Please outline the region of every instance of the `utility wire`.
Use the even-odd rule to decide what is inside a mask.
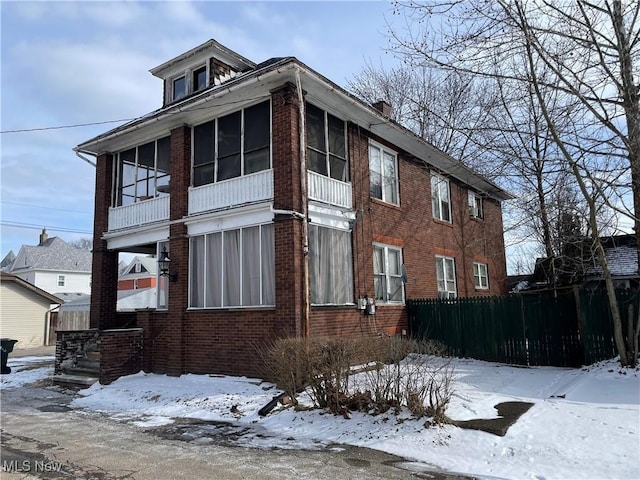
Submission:
[[[41,225],[29,224],[17,222],[7,221],[1,221],[0,224],[5,227],[14,227],[19,228],[40,230],[44,227]],[[93,232],[91,231],[76,229],[65,227],[60,227],[48,226],[44,228],[48,228],[52,231],[64,232],[69,233],[92,234]]]
[[[135,118],[129,118],[127,119],[111,120],[107,121],[78,124],[66,125],[47,127],[39,127],[35,128],[23,129],[8,130],[0,131],[0,134],[11,133],[19,133],[41,131],[73,128],[98,125],[114,123],[129,121],[135,120]]]
[[[82,214],[85,215],[90,215],[94,212],[78,211],[79,210],[64,209],[52,207],[48,207],[39,205],[28,204],[19,202],[7,201],[1,201],[0,203],[4,204],[22,206],[28,207],[48,210],[65,212]]]

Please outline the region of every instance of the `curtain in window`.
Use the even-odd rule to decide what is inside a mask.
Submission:
[[[353,302],[352,291],[352,264],[351,237],[349,232],[314,225],[310,225],[309,233],[310,263],[310,290],[311,302],[315,304],[341,304]]]
[[[206,236],[206,290],[205,294],[206,302],[205,306],[210,307],[218,307],[222,306],[222,266],[223,262],[222,249],[222,233],[214,233]]]
[[[224,233],[224,261],[223,302],[224,306],[240,306],[240,230],[231,230]]]
[[[273,224],[269,224],[261,226],[261,244],[262,266],[262,304],[267,305],[275,305],[275,253],[274,230]]]
[[[393,203],[397,203],[397,184],[396,179],[397,175],[396,170],[396,157],[387,152],[383,152],[383,162],[384,178],[383,182],[384,192],[384,200]]]
[[[384,260],[384,250],[378,247],[374,247],[373,250],[374,278],[374,298],[377,300],[386,300],[386,287],[385,283]]]
[[[261,280],[260,275],[260,227],[242,228],[242,305],[259,305],[261,294],[260,284]]]
[[[190,305],[193,307],[204,307],[204,290],[205,286],[204,282],[205,274],[205,267],[204,263],[205,255],[205,239],[204,235],[199,237],[194,237],[191,241],[191,264],[190,268],[191,284],[191,294]]]

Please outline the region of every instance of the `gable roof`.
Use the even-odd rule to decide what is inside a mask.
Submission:
[[[132,260],[126,267],[121,270],[120,276],[133,275],[139,275],[144,274],[155,275],[157,272],[157,261],[154,257],[144,256],[135,256]],[[142,265],[146,271],[144,272],[135,272],[135,266],[138,264]]]
[[[53,237],[48,239],[38,246],[31,246],[23,245],[20,250],[10,270],[12,272],[27,270],[43,270],[64,271],[90,273],[92,266],[92,256],[91,252],[81,250],[70,245],[58,237]]]
[[[76,147],[73,151],[97,155],[106,152],[115,152],[134,146],[139,141],[140,129],[145,128],[145,138],[167,136],[172,128],[185,124],[196,124],[209,120],[211,115],[211,108],[217,108],[217,114],[231,113],[238,104],[249,99],[268,98],[270,91],[288,82],[295,83],[298,79],[305,93],[305,98],[318,106],[340,114],[347,120],[390,142],[408,153],[426,166],[448,175],[499,201],[511,199],[512,195],[449,155],[441,151],[406,128],[384,116],[380,111],[308,67],[294,57],[280,57],[267,60],[220,84],[211,86],[185,98],[84,142]],[[153,70],[156,74],[163,65]]]
[[[5,271],[9,271],[11,268],[15,260],[16,256],[12,249],[11,249],[0,263],[0,270]]]
[[[33,292],[42,297],[46,299],[51,303],[59,304],[63,304],[65,302],[63,300],[45,291],[26,281],[21,278],[6,272],[0,272],[0,282],[9,282],[14,283],[19,286]]]

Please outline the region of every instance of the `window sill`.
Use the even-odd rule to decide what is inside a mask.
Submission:
[[[401,208],[399,204],[390,203],[380,199],[374,197],[370,197],[371,202],[379,205],[395,209],[401,212]]]
[[[435,218],[433,218],[433,222],[436,224],[448,227],[453,228],[453,223],[451,222],[449,222]]]
[[[353,303],[346,303],[344,304],[311,304],[312,309],[313,308],[325,308],[329,309],[342,308],[355,308],[357,304]]]
[[[275,310],[275,305],[271,306],[250,306],[242,307],[244,306],[222,307],[188,307],[186,312],[209,312],[213,311],[220,312],[235,312],[260,311]]]

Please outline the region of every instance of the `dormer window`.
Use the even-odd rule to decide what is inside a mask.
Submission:
[[[183,76],[177,78],[173,80],[172,97],[173,100],[178,100],[186,96],[186,78],[183,74]]]
[[[177,101],[191,94],[202,90],[208,86],[208,82],[207,65],[199,65],[198,67],[187,70],[181,75],[172,79],[171,84],[171,88],[169,101]]]
[[[192,83],[194,92],[204,89],[207,85],[207,70],[205,65],[201,67],[196,69],[192,73]]]

